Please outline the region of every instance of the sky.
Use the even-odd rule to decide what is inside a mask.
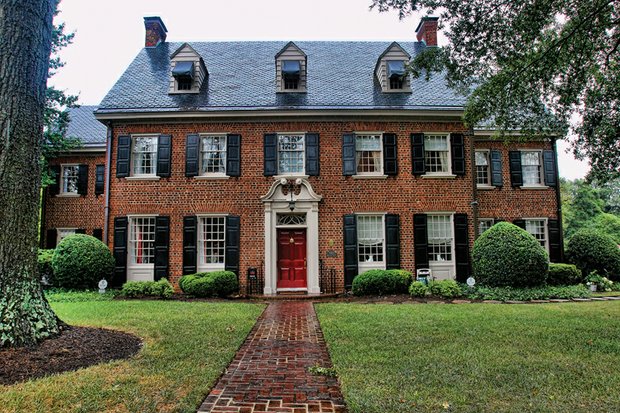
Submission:
[[[75,32],[74,42],[60,53],[66,64],[49,83],[72,94],[80,94],[79,103],[83,105],[95,105],[99,103],[144,45],[144,33],[143,16],[160,16],[168,28],[168,41],[279,40],[283,41],[308,40],[351,40],[410,41],[415,39],[415,29],[422,14],[414,15],[400,21],[396,12],[380,13],[376,10],[368,10],[372,0],[237,0],[233,2],[209,0],[119,0],[95,1],[89,0],[62,0],[56,22],[65,22],[67,32]],[[559,169],[561,176],[571,179],[583,177],[589,168],[586,163],[576,161],[571,154],[566,153],[567,142],[558,142]],[[439,33],[439,45],[446,44],[446,38]]]

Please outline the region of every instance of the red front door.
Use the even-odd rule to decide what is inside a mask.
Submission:
[[[306,229],[287,230],[279,229],[277,233],[278,235],[278,279],[277,288],[307,288],[306,261]]]

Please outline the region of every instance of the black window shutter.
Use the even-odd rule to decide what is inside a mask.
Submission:
[[[469,247],[468,220],[467,214],[455,214],[454,219],[455,254],[456,266],[456,279],[460,282],[465,282],[471,273]]]
[[[513,221],[513,224],[525,230],[526,227],[525,220],[521,219],[517,219]]]
[[[83,228],[79,228],[75,230],[75,234],[85,234],[86,232],[87,231]]]
[[[226,217],[225,264],[225,270],[234,272],[239,277],[240,240],[240,217],[231,215]]]
[[[57,244],[57,230],[55,229],[48,229],[46,232],[46,248],[48,249],[52,249],[56,248]]]
[[[78,194],[83,195],[87,195],[88,189],[88,174],[89,168],[87,164],[83,164],[78,166],[78,173],[77,190]]]
[[[549,219],[548,222],[549,252],[550,261],[554,263],[559,263],[563,262],[563,252],[561,234],[559,220],[555,219]]]
[[[425,173],[425,161],[424,138],[424,133],[415,133],[411,135],[412,164],[412,175],[421,175]]]
[[[400,269],[400,224],[399,215],[393,214],[386,214],[385,219],[386,249],[386,269]]]
[[[197,272],[197,216],[184,216],[183,239],[183,275],[192,274]]]
[[[127,254],[128,228],[128,221],[127,217],[116,217],[114,220],[114,241],[113,252],[115,260],[115,265],[114,274],[111,285],[115,287],[120,287],[126,280]]]
[[[96,196],[100,195],[104,193],[105,169],[105,165],[96,165],[95,178],[95,194]]]
[[[170,218],[167,216],[158,216],[156,219],[154,248],[155,248],[154,279],[156,281],[164,278],[168,278],[169,256],[169,244]]]
[[[186,140],[186,150],[185,173],[185,177],[193,177],[198,175],[199,171],[199,146],[200,140],[199,135],[195,134],[187,135]]]
[[[310,176],[319,176],[320,172],[320,154],[319,133],[309,133],[305,135],[305,142],[306,148],[305,152],[306,158],[305,173]]]
[[[103,232],[102,228],[96,228],[94,230],[93,228],[93,233],[92,236],[101,241],[103,240]]]
[[[344,176],[350,176],[355,175],[357,170],[356,165],[356,139],[354,134],[344,134],[342,140],[342,151],[343,173]]]
[[[550,150],[544,150],[543,153],[544,177],[545,183],[548,186],[553,187],[557,186],[556,165],[556,161],[554,151]]]
[[[358,274],[358,261],[357,238],[357,222],[356,215],[351,214],[343,216],[344,242],[344,272],[345,288],[350,289],[353,281],[353,280]]]
[[[509,161],[511,181],[511,185],[514,187],[518,187],[523,185],[523,181],[521,159],[521,151],[509,151]]]
[[[233,177],[239,177],[241,172],[241,136],[237,134],[228,134],[226,142],[227,145],[226,172],[227,175]]]
[[[501,151],[497,150],[490,150],[491,182],[492,185],[498,187],[503,187],[502,164],[502,155]]]
[[[452,133],[450,136],[451,145],[452,165],[452,173],[456,175],[465,175],[465,157],[464,138],[463,134],[459,133]]]
[[[383,151],[384,173],[387,175],[398,175],[397,150],[397,138],[396,134],[390,133],[384,133],[383,136]]]
[[[171,135],[161,135],[158,137],[157,156],[157,166],[156,168],[157,176],[162,177],[170,177],[171,173]]]
[[[50,166],[50,175],[51,173],[53,179],[53,183],[48,186],[48,190],[50,195],[58,195],[60,191],[61,171],[61,167],[58,165],[54,165]]]
[[[131,137],[127,135],[123,135],[118,137],[117,159],[116,176],[119,178],[124,177],[128,177],[130,174],[131,143]]]
[[[277,134],[264,134],[264,176],[272,176],[277,175],[278,171],[277,166]]]
[[[414,252],[415,266],[416,270],[424,268],[429,268],[428,245],[427,216],[426,214],[414,214]]]

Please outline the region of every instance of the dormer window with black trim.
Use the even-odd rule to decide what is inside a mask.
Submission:
[[[402,90],[404,85],[405,74],[406,74],[404,61],[387,61],[387,73],[389,81],[390,90]]]
[[[300,81],[301,73],[301,62],[296,60],[283,60],[282,63],[282,76],[285,90],[298,90]]]
[[[181,61],[177,62],[172,72],[174,78],[177,83],[177,90],[182,91],[190,91],[192,88],[194,77],[194,62],[188,61]]]

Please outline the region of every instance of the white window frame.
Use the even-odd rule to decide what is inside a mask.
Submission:
[[[76,234],[76,232],[78,228],[57,228],[56,230],[57,232],[56,246],[57,245],[65,238],[68,236]]]
[[[452,168],[451,137],[451,133],[441,132],[424,132],[424,139],[425,147],[424,151],[425,167],[425,172],[423,176],[430,177],[452,177],[456,176],[452,174]],[[441,136],[446,138],[447,148],[447,170],[439,172],[427,172],[426,170],[427,158],[426,139],[431,136]]]
[[[523,219],[525,223],[525,230],[537,239],[538,243],[540,241],[536,236],[528,231],[527,228],[528,221],[542,221],[543,225],[544,239],[545,243],[544,247],[547,252],[549,253],[549,245],[548,222],[548,218],[540,217],[529,217],[527,218],[523,218]]]
[[[226,245],[226,220],[227,214],[200,214],[196,216],[198,220],[197,247],[198,251],[197,258],[197,272],[207,272],[223,270],[225,269]],[[210,218],[219,218],[224,220],[224,237],[221,241],[224,243],[224,254],[222,263],[206,263],[204,252],[204,244],[207,240],[204,239],[203,225],[204,220]]]
[[[228,134],[224,133],[204,133],[199,135],[199,166],[201,173],[198,177],[212,177],[223,178],[227,177],[227,160],[228,156],[227,152]],[[203,139],[208,138],[212,138],[214,137],[223,138],[224,142],[224,149],[223,151],[225,155],[224,164],[224,172],[206,172],[202,173],[204,159],[203,154]]]
[[[451,213],[444,213],[434,212],[427,214],[427,231],[428,237],[427,244],[430,251],[431,244],[430,229],[429,225],[432,217],[449,217],[449,226],[451,233],[450,253],[451,259],[449,260],[432,260],[429,252],[429,264],[453,264],[456,262],[455,255],[455,244],[454,221],[454,214],[450,212]]]
[[[131,136],[131,148],[130,163],[131,161],[130,170],[130,177],[137,178],[157,178],[157,163],[158,143],[158,139],[159,135],[155,134],[135,134]],[[136,153],[134,150],[136,142],[138,138],[151,138],[155,140],[154,162],[153,171],[154,172],[146,174],[142,173],[136,173],[135,168],[136,157]]]
[[[67,197],[76,197],[80,195],[78,191],[79,175],[80,171],[79,170],[79,164],[70,163],[72,164],[60,164],[60,176],[58,177],[59,187],[60,188],[58,196]],[[76,184],[76,188],[75,192],[71,192],[65,191],[64,173],[65,169],[71,167],[77,167]]]
[[[357,235],[356,244],[356,256],[358,260],[358,272],[361,273],[373,269],[386,269],[386,245],[385,222],[385,213],[360,213],[356,215],[356,231]],[[383,261],[374,261],[370,262],[364,261],[359,260],[359,244],[360,246],[359,237],[359,223],[360,217],[381,217],[381,225],[380,225],[382,237],[382,251]]]
[[[540,149],[520,149],[521,171],[522,176],[523,184],[522,188],[537,188],[546,187],[544,180],[544,170],[543,151]],[[527,183],[525,181],[525,177],[523,159],[523,153],[531,153],[534,152],[538,154],[539,162],[539,183],[535,184]]]
[[[495,224],[495,222],[494,218],[479,218],[478,221],[478,234],[480,235],[491,227]],[[490,223],[490,226],[484,232],[481,227],[483,223]]]
[[[158,215],[147,214],[145,215],[128,215],[128,243],[127,254],[128,252],[127,267],[130,268],[154,269],[155,253],[155,246],[156,224],[156,218]],[[135,246],[132,240],[133,238],[133,224],[136,219],[153,219],[153,263],[134,263],[133,259],[135,251],[134,250]]]
[[[354,177],[385,177],[384,170],[384,157],[383,136],[383,132],[354,132],[355,139],[355,143],[356,147],[355,152],[355,164],[356,172]],[[357,137],[367,137],[371,136],[378,136],[380,145],[380,170],[373,172],[358,172],[357,167],[358,163]]]
[[[306,132],[282,132],[276,134],[277,138],[276,145],[276,149],[277,177],[286,177],[290,176],[301,177],[306,177],[306,143]],[[284,172],[280,170],[280,160],[281,156],[280,145],[280,138],[285,136],[301,136],[303,139],[303,148],[300,152],[302,153],[302,172]]]
[[[486,154],[487,164],[487,183],[482,183],[478,182],[478,165],[475,159],[475,154],[474,157],[474,172],[476,175],[476,183],[477,187],[487,188],[492,186],[492,177],[491,168],[490,149],[476,149],[474,153],[482,153]]]

